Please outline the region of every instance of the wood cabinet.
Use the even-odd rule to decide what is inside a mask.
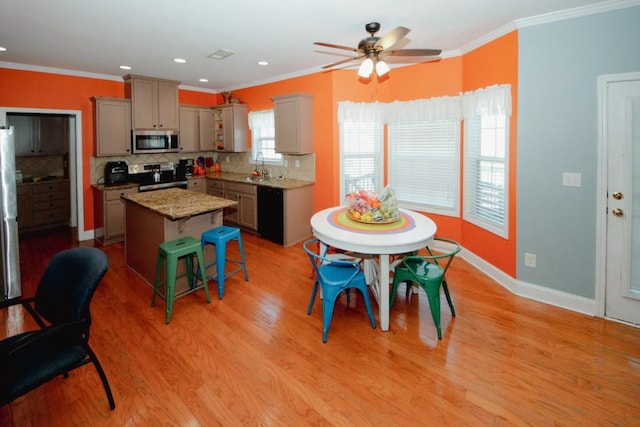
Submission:
[[[191,191],[194,191],[203,193],[207,193],[207,187],[206,178],[189,178],[187,181],[187,189]]]
[[[239,226],[252,231],[257,231],[258,222],[257,211],[257,186],[254,184],[248,184],[231,182],[207,178],[207,194],[235,201],[239,204],[236,206],[224,208],[224,222]]]
[[[98,97],[93,98],[95,106],[96,140],[97,156],[110,156],[131,155],[131,100],[125,99]]]
[[[51,228],[68,224],[70,217],[70,185],[69,180],[54,181],[17,185],[18,228],[20,232]]]
[[[31,206],[32,206],[32,193],[30,185],[21,184],[17,184],[16,187],[18,220],[18,227],[20,232],[33,227],[33,218]]]
[[[235,201],[239,204],[234,207],[225,208],[225,219],[229,222],[235,223],[241,227],[256,231],[257,229],[257,197],[256,193],[257,185],[229,182],[225,182],[225,198],[231,200]]]
[[[124,77],[125,85],[125,92],[127,97],[131,99],[132,119],[132,129],[148,129],[179,130],[179,105],[178,90],[179,82],[134,75],[128,75]]]
[[[222,198],[224,198],[224,181],[215,179],[207,178],[206,181],[206,190],[207,194]]]
[[[211,108],[207,108],[192,106],[180,106],[180,152],[184,153],[206,151],[214,151],[214,113]]]
[[[274,107],[275,133],[275,146],[276,152],[287,154],[309,154],[313,153],[313,95],[298,93],[296,94],[286,95],[273,97]]]
[[[243,104],[226,104],[214,108],[214,121],[215,145],[214,150],[221,152],[243,152],[247,151],[248,125],[248,117],[247,106]]]
[[[104,190],[102,199],[103,205],[103,220],[104,230],[102,238],[103,246],[124,240],[125,220],[125,201],[120,197],[126,194],[137,193],[139,189],[136,187],[121,189],[108,189]]]
[[[50,114],[11,113],[7,115],[7,121],[9,126],[14,126],[15,156],[34,156],[61,155],[67,153],[69,149],[69,126],[70,120],[68,115]]]

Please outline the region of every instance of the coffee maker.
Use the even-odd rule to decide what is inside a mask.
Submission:
[[[176,179],[183,180],[192,177],[193,173],[194,159],[180,159],[176,169]]]

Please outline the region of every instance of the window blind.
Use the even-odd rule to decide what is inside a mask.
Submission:
[[[345,121],[340,125],[341,137],[341,172],[341,200],[343,200],[347,193],[364,189],[378,192],[382,190],[383,177],[382,172],[382,125],[377,122],[359,122]]]
[[[465,147],[464,198],[465,202],[464,219],[486,229],[504,237],[508,234],[506,218],[507,184],[507,121],[505,115],[484,115],[465,119]]]
[[[389,150],[388,175],[389,185],[394,189],[399,202],[406,207],[423,211],[455,216],[459,216],[459,120],[440,120],[408,123],[397,123],[389,124]]]

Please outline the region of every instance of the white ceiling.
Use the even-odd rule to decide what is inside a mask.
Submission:
[[[250,86],[318,71],[321,66],[341,60],[348,51],[314,46],[316,41],[356,47],[359,40],[367,36],[364,25],[373,21],[381,23],[380,37],[400,25],[411,29],[405,48],[425,48],[442,49],[445,57],[457,54],[491,34],[522,19],[573,8],[593,9],[592,5],[605,5],[622,1],[580,0],[370,0],[324,0],[312,3],[301,0],[237,0],[233,1],[191,0],[0,0],[0,46],[8,50],[0,53],[0,66],[14,66],[10,63],[55,68],[102,75],[117,79],[129,73],[181,81],[183,87],[195,87],[214,92]],[[221,49],[232,50],[234,54],[222,61],[206,57]],[[132,71],[119,70],[121,64],[131,65]],[[187,59],[185,64],[173,63],[175,57]],[[257,66],[257,60],[270,61],[268,66]],[[198,78],[208,78],[208,83],[200,83]]]

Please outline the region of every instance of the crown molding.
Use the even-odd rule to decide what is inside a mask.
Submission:
[[[571,19],[623,9],[638,6],[640,6],[640,0],[611,0],[591,5],[585,6],[519,19],[511,22],[487,34],[460,48],[461,53],[465,54],[477,48],[509,33],[515,30],[533,26]]]

